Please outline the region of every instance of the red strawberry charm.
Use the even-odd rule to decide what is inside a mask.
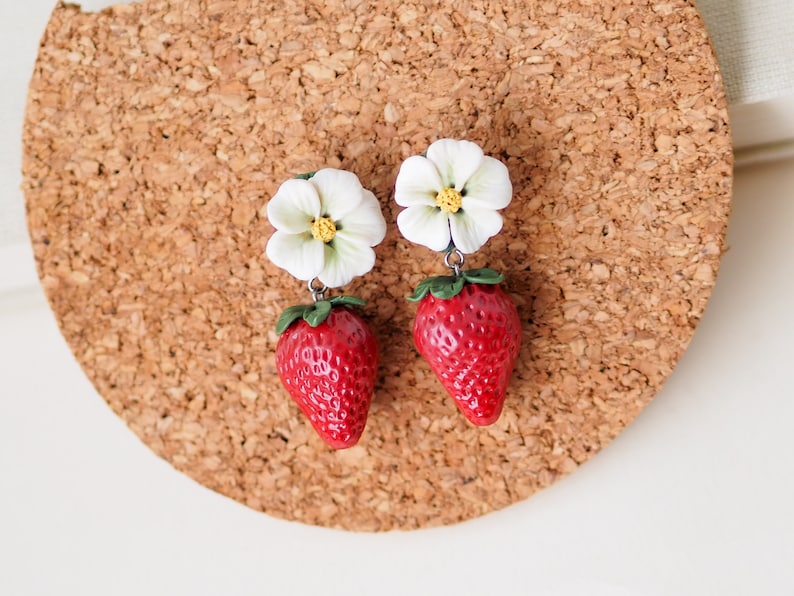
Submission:
[[[522,329],[516,306],[498,285],[503,279],[502,275],[491,269],[460,271],[456,269],[456,275],[429,278],[421,283],[410,300],[419,302],[413,333],[416,346],[446,390],[454,399],[458,407],[471,423],[478,426],[490,425],[499,418],[504,404],[506,392],[520,347]]]
[[[350,448],[357,443],[364,430],[374,390],[378,365],[378,351],[374,334],[366,323],[347,306],[364,304],[361,300],[348,296],[340,296],[326,300],[320,300],[312,305],[291,307],[283,313],[277,325],[277,331],[280,335],[276,350],[276,365],[281,382],[323,440],[334,449]]]

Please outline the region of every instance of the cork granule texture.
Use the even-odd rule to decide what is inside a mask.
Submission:
[[[30,233],[43,286],[65,337],[84,370],[109,405],[152,450],[201,484],[269,515],[328,527],[372,531],[453,524],[519,502],[577,468],[612,440],[656,394],[682,354],[706,306],[721,256],[730,204],[731,152],[723,87],[703,23],[695,9],[685,0],[474,0],[448,1],[386,0],[145,0],[88,15],[71,5],[56,5],[42,41],[30,88],[24,131],[24,180]],[[523,323],[523,344],[501,419],[489,428],[468,425],[414,348],[411,333],[415,307],[404,299],[422,278],[446,272],[441,256],[399,237],[392,188],[401,161],[443,137],[470,139],[508,165],[515,192],[502,232],[467,260],[467,266],[502,270]],[[274,364],[275,320],[285,307],[311,299],[303,284],[269,263],[263,251],[272,230],[265,216],[265,204],[285,178],[323,167],[350,169],[379,197],[390,228],[373,271],[344,289],[368,301],[362,312],[380,340],[381,366],[367,428],[358,446],[337,453],[323,445],[279,383]]]

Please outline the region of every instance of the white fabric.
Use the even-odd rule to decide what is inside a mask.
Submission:
[[[759,102],[794,93],[794,0],[694,0],[701,12],[712,40],[722,72],[727,93],[732,105]]]

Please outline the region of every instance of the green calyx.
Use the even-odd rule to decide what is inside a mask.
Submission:
[[[356,297],[350,296],[338,296],[327,300],[319,300],[312,304],[291,306],[284,311],[279,318],[276,325],[276,332],[279,336],[285,331],[294,323],[300,319],[305,321],[312,327],[316,327],[326,320],[332,309],[332,308],[342,306],[363,306],[365,301]]]
[[[439,299],[448,299],[458,295],[466,284],[480,284],[493,285],[501,283],[504,279],[504,275],[490,268],[462,270],[456,276],[439,276],[427,278],[420,283],[412,295],[406,298],[409,302],[420,302],[428,293]]]

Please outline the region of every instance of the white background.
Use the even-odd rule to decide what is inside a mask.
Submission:
[[[794,196],[794,160],[739,169],[726,255],[710,305],[690,347],[663,390],[639,418],[594,460],[546,491],[505,510],[450,528],[374,535],[332,531],[280,521],[249,510],[194,483],[157,458],[116,418],[84,377],[60,335],[35,280],[30,250],[24,242],[0,242],[0,595],[402,594],[413,593],[596,595],[794,595]],[[0,47],[3,51],[0,123],[0,214],[20,207],[19,142],[24,96],[38,41],[51,7],[51,0],[0,1]],[[0,225],[0,240],[25,237],[20,225],[7,218]]]

